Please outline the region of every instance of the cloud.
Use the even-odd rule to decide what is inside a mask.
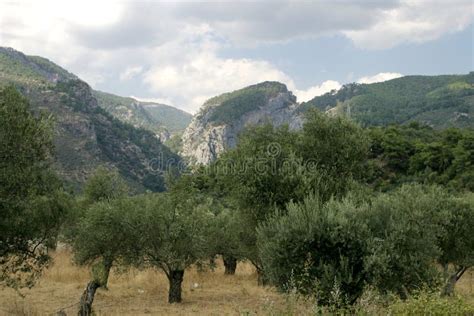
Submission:
[[[208,39],[197,43],[183,39],[160,48],[155,54],[157,61],[151,69],[144,74],[144,82],[156,93],[160,95],[163,91],[186,111],[195,112],[207,99],[218,94],[242,88],[251,84],[264,81],[279,81],[289,83],[293,82],[287,75],[266,61],[249,59],[221,58],[217,56],[218,44]]]
[[[119,77],[121,81],[129,80],[135,77],[144,71],[142,66],[128,66],[122,73],[121,72]]]
[[[240,2],[232,1],[187,2],[178,4],[173,11],[177,18],[192,23],[207,23],[219,34],[234,43],[245,46],[271,42],[284,42],[300,38],[313,38],[323,35],[334,34],[344,30],[357,30],[364,29],[378,22],[378,18],[384,10],[397,6],[397,1],[392,0],[375,2],[343,0],[343,1],[246,1]]]
[[[77,23],[77,16],[71,13],[65,18],[74,21],[69,28],[70,35],[84,46],[91,48],[153,47],[174,40],[184,30],[191,27],[207,27],[215,36],[236,46],[257,46],[262,44],[287,42],[297,39],[343,34],[354,42],[358,47],[366,49],[379,49],[388,48],[404,43],[418,43],[436,39],[447,33],[462,30],[472,23],[474,15],[471,0],[458,0],[450,1],[434,0],[416,1],[410,0],[362,1],[347,0],[333,1],[239,1],[181,1],[176,3],[147,1],[111,1],[120,5],[115,11],[120,13],[120,18],[116,19],[116,14],[105,18],[106,23]],[[95,8],[91,10],[97,14],[102,8]]]
[[[397,78],[404,76],[403,75],[399,73],[387,72],[383,72],[375,75],[369,76],[365,76],[358,79],[357,82],[360,83],[367,84],[381,82]]]
[[[319,96],[331,91],[340,89],[342,85],[337,81],[332,80],[328,80],[319,85],[317,85],[309,88],[305,90],[301,90],[295,89],[294,92],[299,102],[304,102],[308,101],[317,96]]]
[[[420,43],[436,39],[447,33],[451,33],[463,30],[473,22],[474,14],[473,3],[469,0],[456,0],[450,1],[432,0],[418,1],[406,0],[398,7],[387,10],[382,13],[378,22],[364,29],[356,30],[349,30],[342,32],[348,37],[360,48],[369,49],[387,49],[405,43]]]

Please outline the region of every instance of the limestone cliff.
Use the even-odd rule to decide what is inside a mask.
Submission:
[[[181,154],[189,159],[191,164],[207,164],[213,161],[225,150],[236,146],[239,133],[249,126],[270,123],[276,126],[288,124],[290,128],[299,128],[302,124],[302,118],[297,110],[299,106],[294,95],[283,84],[276,82],[264,82],[252,86],[216,97],[211,99],[204,104],[201,110],[194,118],[183,134],[183,145]]]

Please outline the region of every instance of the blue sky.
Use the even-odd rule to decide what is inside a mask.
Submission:
[[[122,95],[154,100],[173,105],[195,114],[205,100],[215,95],[266,80],[276,80],[285,83],[302,102],[349,82],[375,82],[412,74],[432,75],[441,74],[464,73],[474,70],[473,34],[474,8],[471,0],[397,0],[375,1],[351,0],[317,1],[271,0],[249,1],[192,1],[164,2],[149,0],[81,0],[0,0],[0,46],[9,46],[29,54],[46,57],[78,75],[94,88]]]
[[[451,74],[465,73],[474,70],[473,33],[473,25],[471,24],[461,31],[443,36],[436,40],[420,43],[407,43],[389,49],[371,50],[356,47],[350,40],[342,36],[328,36],[311,40],[298,40],[293,42],[276,45],[268,45],[261,47],[249,49],[241,49],[229,48],[222,51],[223,57],[237,58],[241,56],[257,59],[266,59],[293,78],[298,86],[306,87],[330,79],[345,83],[367,75],[388,72],[401,73],[405,75],[415,74],[424,75]]]

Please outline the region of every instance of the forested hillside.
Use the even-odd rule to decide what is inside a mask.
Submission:
[[[324,94],[302,104],[303,109],[314,107],[335,114],[345,114],[367,126],[376,126],[394,124],[403,124],[415,121],[437,128],[456,127],[474,127],[474,71],[466,75],[416,76],[407,76],[379,83],[369,84],[358,84],[354,83],[343,86],[340,90]]]
[[[179,157],[162,144],[152,132],[134,127],[118,120],[99,106],[91,88],[87,84],[65,70],[45,59],[38,57],[31,57],[9,48],[0,48],[0,88],[12,85],[28,99],[34,112],[45,111],[53,115],[55,124],[54,136],[55,152],[55,159],[54,166],[64,180],[74,189],[80,189],[80,185],[99,165],[105,165],[111,168],[116,168],[133,188],[140,191],[147,189],[154,191],[160,191],[164,189],[163,177],[160,173],[164,167],[156,163],[156,159],[162,159],[173,165],[179,161]],[[149,165],[154,162],[152,169]]]
[[[103,108],[115,117],[120,120],[138,127],[142,127],[158,134],[160,134],[168,132],[172,134],[182,132],[191,121],[192,115],[188,113],[168,105],[158,103],[139,101],[130,97],[123,97],[99,91],[94,91],[93,93],[97,100],[99,106]]]

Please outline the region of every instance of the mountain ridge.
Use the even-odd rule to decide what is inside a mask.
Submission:
[[[55,156],[54,167],[58,173],[72,189],[78,190],[88,177],[99,166],[103,165],[118,170],[135,191],[161,191],[165,189],[162,173],[166,171],[167,165],[160,163],[165,161],[171,165],[179,163],[180,157],[170,151],[153,133],[142,128],[136,128],[115,118],[101,107],[88,84],[50,61],[39,57],[31,57],[10,48],[0,48],[0,87],[13,84],[29,101],[33,111],[46,110],[55,117],[54,141],[55,147]]]

